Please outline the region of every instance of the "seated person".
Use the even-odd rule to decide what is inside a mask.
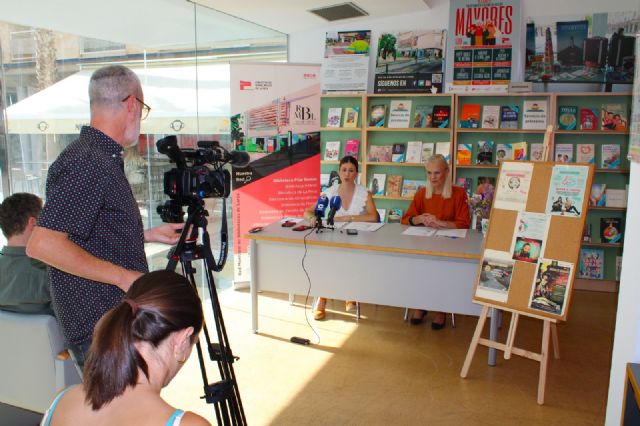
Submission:
[[[45,414],[42,423],[51,426],[107,424],[115,425],[148,424],[194,426],[211,424],[197,414],[176,409],[164,401],[160,395],[162,388],[169,384],[189,357],[203,324],[203,313],[200,300],[195,290],[187,279],[171,271],[162,270],[143,275],[133,283],[121,303],[106,313],[97,324],[84,368],[83,384],[66,389],[57,396]]]
[[[427,176],[426,187],[420,188],[414,196],[411,204],[402,219],[402,223],[414,226],[425,226],[438,229],[449,228],[469,228],[470,222],[470,217],[466,192],[463,188],[452,185],[451,175],[447,161],[440,153],[429,158],[425,165]],[[431,325],[434,330],[438,330],[444,327],[446,319],[445,313],[438,312]],[[410,324],[417,325],[423,321],[426,311],[422,310],[415,310]]]
[[[7,239],[7,245],[2,250],[0,257],[0,309],[14,312],[34,314],[53,314],[47,273],[45,264],[27,256],[25,250],[26,246],[43,206],[41,199],[35,195],[27,193],[16,193],[6,198],[0,206],[0,226],[4,235]]]
[[[371,195],[365,186],[355,184],[358,174],[358,161],[352,156],[346,156],[339,162],[339,171],[340,183],[329,187],[324,194],[330,199],[338,194],[341,199],[341,208],[336,212],[335,219],[336,222],[344,221],[351,222],[378,222],[378,214]],[[326,298],[320,297],[314,310],[314,319],[320,320],[325,318],[325,312]],[[305,218],[312,222],[315,222],[314,210],[316,206],[314,203],[305,213]],[[346,301],[346,311],[355,310],[355,301]]]

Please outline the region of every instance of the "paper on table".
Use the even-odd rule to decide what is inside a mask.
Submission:
[[[426,227],[422,227],[415,226],[407,228],[405,231],[402,232],[403,235],[418,236],[424,236],[428,237],[432,236],[436,233],[436,229]]]
[[[385,223],[379,223],[359,222],[351,222],[344,226],[345,229],[354,229],[360,231],[367,231],[372,232],[376,231],[381,228],[384,224]]]
[[[467,229],[440,229],[434,234],[437,236],[441,236],[455,238],[465,238],[467,234]]]

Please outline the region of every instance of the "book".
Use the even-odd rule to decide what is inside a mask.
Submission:
[[[523,105],[522,124],[522,129],[545,129],[547,125],[547,100],[525,100]]]
[[[495,129],[499,128],[500,109],[500,105],[484,105],[482,113],[482,128],[488,128]]]
[[[507,129],[518,129],[518,122],[519,106],[500,106],[500,128]]]
[[[357,127],[359,111],[358,105],[353,107],[349,107],[345,108],[344,118],[344,122],[343,127],[348,128],[353,128]]]
[[[400,223],[403,215],[403,210],[400,208],[390,208],[388,212],[387,222],[390,223]]]
[[[578,106],[558,106],[558,129],[563,130],[576,130],[578,121]]]
[[[541,143],[534,143],[530,144],[530,157],[531,161],[543,161],[544,147],[545,146]]]
[[[450,110],[450,106],[444,105],[435,105],[433,108],[433,114],[432,127],[437,128],[448,128],[449,126]]]
[[[271,152],[275,152],[276,145],[275,142],[276,142],[275,139],[269,138],[266,142],[266,152],[270,153]]]
[[[422,163],[422,151],[423,143],[420,141],[407,141],[406,158],[406,163]]]
[[[341,123],[342,108],[340,107],[332,107],[328,109],[327,127],[340,127]]]
[[[556,144],[555,149],[555,161],[559,163],[573,163],[573,144]]]
[[[564,67],[582,66],[584,62],[583,46],[588,37],[589,27],[589,22],[585,20],[577,20],[575,21],[556,22],[557,59],[558,62]]]
[[[456,185],[463,188],[467,194],[468,197],[472,196],[471,195],[471,189],[473,180],[470,178],[458,177],[456,180]]]
[[[369,120],[369,127],[385,127],[386,105],[382,104],[383,105],[372,105]]]
[[[617,255],[616,258],[616,271],[615,276],[616,281],[620,281],[622,265],[622,256]]]
[[[325,149],[324,160],[335,161],[339,160],[340,154],[340,149],[341,141],[327,141],[325,144]]]
[[[401,163],[405,161],[405,145],[402,143],[394,143],[392,149],[392,162],[394,162]]]
[[[600,231],[601,243],[606,243],[611,244],[616,243],[620,243],[622,238],[622,219],[619,217],[610,217],[608,218],[600,218]]]
[[[506,143],[500,143],[496,145],[496,164],[503,160],[513,160],[513,151],[512,144]]]
[[[598,130],[598,114],[594,109],[590,108],[580,108],[580,120],[581,130]]]
[[[481,104],[463,104],[461,108],[459,126],[461,128],[478,128],[481,120]]]
[[[604,277],[604,249],[581,248],[580,252],[578,278],[603,279]]]
[[[393,197],[401,197],[402,192],[402,188],[403,176],[401,175],[389,175],[387,181],[387,185],[386,196]]]
[[[330,175],[327,173],[321,173],[320,176],[320,192],[325,192],[329,185],[329,181]]]
[[[373,173],[369,189],[373,196],[385,196],[385,186],[386,174]]]
[[[471,165],[472,146],[470,143],[459,143],[457,147],[457,165]]]
[[[429,160],[430,157],[434,155],[434,143],[432,142],[423,142],[422,147],[422,162],[425,163]]]
[[[390,103],[390,107],[388,123],[388,128],[408,128],[411,120],[411,111],[412,101],[408,100],[392,100]]]
[[[375,209],[377,210],[379,218],[379,223],[384,223],[386,218],[387,209],[383,208],[379,208]]]
[[[601,207],[606,206],[606,184],[602,183],[593,183],[592,186],[590,195],[588,205],[592,207]]]
[[[595,144],[576,144],[576,163],[589,164],[595,164]]]
[[[624,131],[628,129],[628,119],[625,105],[621,104],[604,104],[601,109],[601,130]]]
[[[358,159],[359,149],[359,140],[357,139],[350,139],[345,142],[345,156],[351,156],[355,158],[356,159]]]
[[[391,162],[392,149],[392,145],[370,145],[369,148],[368,161],[373,162]]]
[[[616,189],[610,188],[606,190],[605,205],[606,207],[625,208],[627,207],[627,191],[624,189]]]
[[[435,147],[435,154],[440,154],[444,156],[446,161],[449,163],[451,158],[450,155],[450,142],[436,142]]]
[[[601,167],[605,169],[620,169],[620,145],[616,144],[602,144],[601,147],[602,154],[601,157]]]
[[[404,179],[402,186],[402,197],[408,198],[413,197],[420,187],[425,185],[424,181],[418,180],[408,179]]]
[[[590,243],[591,242],[592,228],[590,223],[585,223],[585,225],[583,229],[583,233],[582,240],[584,242]]]
[[[416,105],[414,114],[413,127],[416,128],[428,128],[432,127],[432,123],[433,105]]]
[[[513,159],[516,160],[523,161],[527,160],[527,143],[525,142],[518,142],[512,144],[513,154]]]
[[[476,164],[483,165],[488,165],[493,163],[493,157],[494,141],[478,141],[478,148],[476,156]]]

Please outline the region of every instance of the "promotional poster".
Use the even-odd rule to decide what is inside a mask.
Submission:
[[[519,74],[521,59],[520,51],[521,15],[520,0],[487,1],[477,0],[450,0],[450,10],[447,58],[450,58],[446,71],[447,92],[455,93],[495,91],[507,91],[509,82]]]
[[[580,217],[586,188],[586,183],[588,176],[588,166],[572,166],[556,165],[553,168],[548,196],[547,205],[545,212],[552,215],[556,215],[572,217]]]
[[[371,31],[334,31],[326,33],[324,60],[322,66],[322,93],[356,92],[366,93],[369,73],[369,59]]]
[[[242,237],[254,226],[263,226],[285,217],[301,217],[305,209],[315,202],[319,194],[320,156],[320,66],[311,64],[248,63],[231,65],[231,137],[234,149],[249,152],[251,163],[245,168],[234,168],[232,172],[234,241],[234,278],[236,282],[250,281],[248,241]]]

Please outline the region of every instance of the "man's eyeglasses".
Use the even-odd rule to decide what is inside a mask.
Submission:
[[[145,103],[137,97],[133,96],[134,95],[130,95],[121,100],[123,101],[121,102],[125,102],[131,97],[132,97],[141,104],[141,120],[145,120],[148,116],[151,110],[151,107],[150,107]]]

